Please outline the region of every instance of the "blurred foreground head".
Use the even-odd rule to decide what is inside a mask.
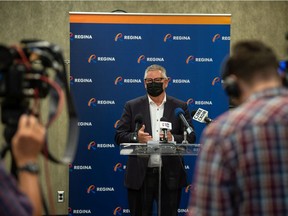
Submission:
[[[235,44],[232,49],[232,55],[226,59],[223,65],[222,73],[223,85],[226,92],[230,99],[233,104],[237,105],[245,101],[247,97],[251,94],[264,88],[275,87],[281,84],[281,80],[277,70],[278,68],[278,61],[276,56],[272,49],[263,43],[255,40],[249,41],[241,41]]]

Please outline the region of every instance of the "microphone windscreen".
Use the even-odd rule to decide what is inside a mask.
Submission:
[[[142,124],[143,122],[143,116],[141,114],[137,114],[135,117],[134,122],[137,123]]]
[[[183,109],[181,108],[176,108],[174,112],[177,117],[181,114],[185,115],[185,113]]]

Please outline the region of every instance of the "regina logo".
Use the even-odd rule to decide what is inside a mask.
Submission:
[[[97,59],[96,61],[97,57],[95,54],[93,54],[89,56],[91,57],[88,58],[88,63],[97,63]]]
[[[91,214],[92,213],[90,209],[75,209],[71,210],[73,209],[69,207],[68,210],[68,216],[72,216],[74,214]]]
[[[190,84],[190,79],[172,79],[172,83],[175,84]]]
[[[189,106],[193,104],[194,100],[191,98],[189,98],[186,102],[187,105]]]
[[[120,40],[118,41],[123,41],[123,34],[122,33],[118,33],[115,37],[114,40],[116,41]]]
[[[90,151],[91,150],[95,151],[96,149],[96,142],[95,141],[92,141],[88,144],[87,149]]]
[[[101,144],[97,144],[97,148],[103,148],[101,149],[106,148],[115,148],[115,144],[109,143],[111,144],[107,143],[99,143]]]
[[[171,42],[172,40],[172,34],[169,34],[169,33],[165,35],[164,38],[164,42],[168,42],[167,41]]]
[[[118,84],[123,85],[123,83],[128,84],[132,84],[137,83],[135,84],[142,83],[141,79],[137,79],[133,78],[134,79],[130,78],[123,78],[120,76],[116,78],[114,83],[115,83],[116,86]]]
[[[73,41],[74,39],[79,40],[88,40],[86,39],[90,40],[93,39],[92,35],[84,34],[76,34],[74,35],[71,31],[70,33],[70,41]]]
[[[90,194],[95,194],[97,191],[97,193],[100,192],[115,192],[115,191],[114,187],[95,187],[95,185],[90,185],[87,190],[87,193]]]
[[[113,168],[114,172],[120,171],[118,172],[122,172],[124,169],[124,165],[123,167],[122,163],[118,163],[114,166],[114,170]]]
[[[93,122],[78,122],[78,126],[81,127],[89,127],[93,126],[92,123]]]
[[[68,207],[68,216],[72,216],[73,215],[72,208],[70,207]]]
[[[123,85],[123,81],[122,83],[123,78],[120,76],[116,78],[114,84],[116,85],[120,84],[118,85]]]
[[[128,40],[142,40],[142,36],[138,35],[123,35],[122,33],[118,33],[115,37],[114,41],[115,39],[116,43],[119,39],[119,41]]]
[[[164,58],[162,57],[146,57],[143,55],[142,55],[138,57],[137,62],[139,63],[154,62],[164,62]]]
[[[138,57],[137,61],[140,65],[140,63],[145,63],[145,57],[146,56],[142,55]]]
[[[92,170],[92,166],[90,165],[74,165],[73,168],[75,170]]]
[[[194,63],[195,59],[194,56],[190,55],[191,56],[188,56],[186,60],[186,64],[187,64],[191,63],[189,62]]]
[[[123,214],[129,214],[130,216],[130,209],[123,209],[119,206],[115,208],[113,212],[113,215],[116,216],[121,216]]]
[[[72,172],[73,170],[73,166],[70,162],[69,164],[69,172]]]
[[[96,100],[95,98],[91,98],[88,102],[88,106],[91,107],[96,107],[96,105],[115,105],[115,101],[113,100]]]
[[[88,106],[91,107],[95,107],[96,106],[96,102],[97,102],[95,98],[91,98],[88,102]]]
[[[208,100],[195,100],[194,103],[196,105],[213,105],[212,101]]]
[[[230,41],[230,36],[222,36],[219,34],[215,34],[212,39],[212,42],[215,43],[217,41]]]
[[[221,37],[220,34],[215,34],[212,39],[212,41],[213,43]]]
[[[71,76],[70,77],[70,84],[73,85],[76,83],[93,83],[93,80],[90,78],[75,78]]]
[[[186,64],[195,63],[200,63],[213,62],[213,59],[209,57],[196,57],[192,55],[191,55],[187,57],[186,60]]]
[[[219,77],[215,77],[212,81],[211,85],[212,83],[212,86],[215,86],[218,82],[219,84],[221,79]]]
[[[74,83],[73,76],[70,76],[70,85],[73,85]]]
[[[194,186],[193,188],[192,184],[188,184],[190,185],[186,186],[185,191],[185,193],[191,193],[189,192],[193,191]]]
[[[113,215],[116,216],[121,216],[122,215],[121,210],[122,212],[122,208],[120,207],[116,207],[113,212]]]
[[[114,125],[114,128],[117,129],[119,125],[120,120],[117,120]]]
[[[70,41],[73,41],[74,39],[74,35],[71,31],[70,33]]]
[[[90,185],[87,189],[87,194],[95,194],[96,193],[96,189],[95,185]]]
[[[115,59],[115,57],[99,56],[98,57],[94,54],[91,54],[93,55],[90,55],[88,59],[88,63],[92,63],[103,62],[113,62],[117,61]]]
[[[190,36],[180,35],[173,36],[170,34],[166,34],[164,38],[164,42],[169,41],[169,42],[173,40],[174,41],[186,41],[190,40]]]

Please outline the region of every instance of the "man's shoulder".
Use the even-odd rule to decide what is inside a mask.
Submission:
[[[213,137],[223,136],[226,137],[230,134],[233,134],[240,129],[240,125],[239,122],[242,117],[241,118],[241,113],[239,113],[236,109],[234,110],[228,110],[217,117],[209,126],[205,128],[204,133],[207,137],[207,135]]]
[[[186,102],[184,102],[184,101],[172,96],[166,95],[166,99],[167,101],[172,102],[178,104],[186,104]]]
[[[127,104],[131,104],[134,105],[132,104],[142,103],[144,101],[148,100],[147,96],[145,95],[141,96],[140,96],[127,101]]]

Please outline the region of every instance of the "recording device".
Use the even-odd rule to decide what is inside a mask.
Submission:
[[[42,76],[47,78],[48,76],[47,71],[42,69],[44,68],[41,64],[39,68],[39,61],[36,67],[34,63],[31,64],[29,57],[30,55],[29,51],[24,49],[21,47],[13,47],[9,48],[2,45],[0,45],[0,87],[1,109],[1,119],[3,124],[7,125],[4,134],[4,136],[9,145],[11,139],[16,132],[19,118],[23,113],[28,112],[29,108],[29,102],[28,98],[32,98],[36,92],[33,90],[37,89],[37,93],[39,98],[45,98],[49,92],[50,88],[48,84],[43,82],[40,78]],[[27,44],[23,44],[24,46]]]
[[[160,138],[160,142],[161,141],[164,143],[168,143],[168,130],[172,130],[172,123],[168,122],[168,120],[164,117],[163,116],[160,120],[160,131],[161,129],[163,133],[163,137]]]
[[[56,163],[67,164],[71,163],[74,159],[76,152],[79,132],[77,115],[73,101],[72,96],[70,95],[65,65],[61,49],[57,46],[46,41],[36,40],[22,40],[19,44],[9,47],[0,44],[0,94],[1,120],[4,125],[4,137],[6,142],[1,152],[1,158],[4,158],[9,150],[11,154],[11,174],[18,178],[16,164],[14,156],[11,150],[11,142],[12,138],[17,131],[18,123],[20,116],[25,113],[41,117],[40,100],[45,98],[49,98],[49,112],[47,116],[46,129],[55,121],[60,114],[66,98],[66,104],[68,120],[67,139],[65,149],[61,158],[56,158],[49,151],[47,138],[42,150],[43,156],[51,161]],[[43,197],[42,198],[43,205],[46,215],[50,215]]]
[[[43,155],[54,162],[68,164],[73,161],[76,151],[78,139],[78,121],[73,101],[69,91],[66,68],[60,47],[46,41],[36,40],[22,40],[19,44],[9,47],[0,44],[0,93],[1,119],[4,126],[4,136],[7,144],[1,153],[2,159],[8,150],[11,150],[11,140],[17,129],[19,117],[25,113],[33,114],[37,116],[41,114],[40,105],[40,99],[49,98],[49,111],[46,125],[47,129],[56,119],[62,110],[63,105],[66,97],[66,105],[69,118],[68,125],[67,142],[64,154],[61,159],[57,159],[48,151],[48,142],[44,145]]]
[[[205,109],[198,108],[197,111],[193,111],[191,112],[191,116],[194,118],[192,119],[202,123],[206,123],[207,125],[211,123],[212,122],[214,121],[212,119],[208,117],[208,111],[204,110]]]
[[[135,124],[135,128],[133,133],[131,134],[131,138],[132,142],[138,142],[138,132],[141,127],[143,123],[143,116],[141,114],[137,114],[134,119]]]
[[[223,81],[223,88],[227,95],[231,98],[239,98],[241,95],[241,90],[236,80],[233,76],[229,76],[231,75],[233,60],[228,56],[227,56],[222,63],[221,68],[221,74]]]
[[[184,115],[185,115],[185,113],[183,109],[181,108],[176,108],[174,112],[176,116],[180,118],[185,127],[188,134],[191,134],[193,131],[193,129],[189,124],[186,119]]]

